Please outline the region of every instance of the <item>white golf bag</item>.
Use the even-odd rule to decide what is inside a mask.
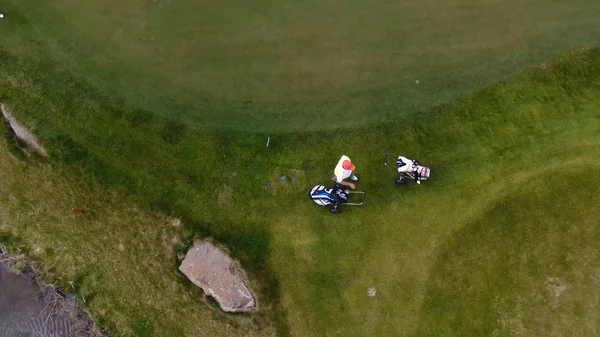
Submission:
[[[419,185],[421,181],[425,181],[429,179],[431,173],[430,168],[422,165],[416,160],[410,160],[407,158],[402,156],[398,156],[397,158],[395,167],[399,175],[395,182],[400,185],[405,183],[407,179],[410,180],[415,180]],[[388,164],[388,158],[389,154],[387,152],[384,157],[384,165],[388,167],[393,168],[392,166]]]

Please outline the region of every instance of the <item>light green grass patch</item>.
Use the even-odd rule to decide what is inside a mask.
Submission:
[[[589,206],[598,202],[598,188],[588,182],[599,178],[599,167],[566,162],[567,171],[562,167],[544,174],[534,176],[492,207],[489,211],[456,233],[441,249],[429,278],[424,303],[421,310],[421,325],[415,336],[466,335],[523,336],[527,335],[544,336],[557,335],[588,336],[597,324],[598,300],[593,294],[598,287],[599,265],[598,261],[600,232],[597,227],[598,209]]]

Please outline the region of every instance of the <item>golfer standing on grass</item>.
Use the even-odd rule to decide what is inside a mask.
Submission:
[[[345,181],[345,179],[350,179],[357,182],[358,178],[354,175],[353,176],[353,171],[355,168],[354,164],[351,162],[350,158],[345,155],[343,155],[334,170],[334,175],[332,179],[341,185],[347,186],[353,189],[355,188],[355,184],[350,182]]]

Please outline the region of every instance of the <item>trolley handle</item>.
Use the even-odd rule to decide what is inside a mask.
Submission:
[[[351,202],[353,203],[347,203],[349,202],[342,204],[345,205],[356,206],[360,206],[364,205],[365,201],[365,192],[359,191],[350,191],[349,194],[361,194],[361,202],[359,203]]]

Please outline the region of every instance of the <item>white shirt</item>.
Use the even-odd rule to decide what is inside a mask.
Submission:
[[[341,183],[343,180],[348,178],[352,176],[352,170],[347,170],[343,168],[343,162],[346,160],[351,160],[345,155],[343,155],[336,166],[334,170],[334,175],[336,182]]]

